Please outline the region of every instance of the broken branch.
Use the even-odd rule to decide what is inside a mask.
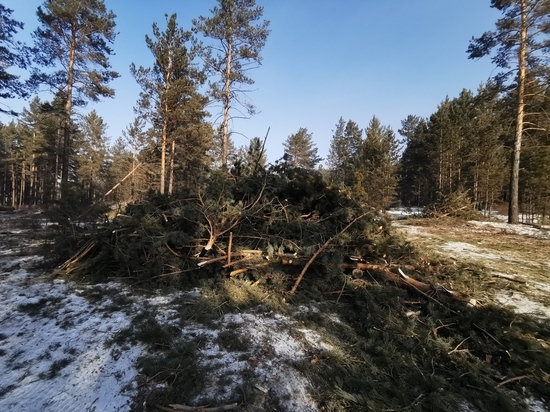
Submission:
[[[335,235],[327,240],[313,255],[308,261],[302,270],[290,292],[291,295],[294,294],[302,280],[306,272],[309,267],[315,260],[319,255],[321,253],[329,246],[331,242],[339,236],[346,232],[351,226],[368,215],[373,213],[373,211],[369,211],[361,215],[354,219],[339,232]]]

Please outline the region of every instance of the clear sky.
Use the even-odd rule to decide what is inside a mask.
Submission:
[[[494,68],[489,59],[474,61],[467,59],[466,51],[470,39],[492,29],[500,14],[490,7],[490,0],[258,0],[257,4],[264,7],[264,18],[271,21],[271,32],[263,53],[263,65],[251,74],[255,80],[254,91],[248,95],[260,113],[249,120],[234,120],[232,128],[246,137],[234,135],[236,147],[247,144],[247,138],[263,137],[271,127],[267,145],[269,160],[273,161],[283,156],[282,142],[303,126],[311,133],[322,157],[327,157],[334,128],[340,117],[354,121],[364,129],[374,115],[396,132],[402,121],[410,114],[426,117],[435,112],[439,103],[447,96],[456,97],[463,88],[474,90],[491,76]],[[108,134],[115,140],[134,118],[133,108],[140,90],[128,71],[131,63],[151,67],[152,59],[143,39],[155,21],[164,30],[165,14],[178,13],[179,26],[189,30],[192,18],[209,15],[217,0],[105,0],[106,6],[116,14],[118,36],[113,47],[116,55],[111,58],[112,66],[122,76],[111,84],[116,90],[116,97],[88,106],[85,110],[95,109],[109,125]],[[30,41],[29,33],[37,27],[36,10],[43,0],[2,0],[2,4],[14,11],[13,17],[26,23],[20,39]],[[9,106],[18,111],[25,103],[10,101]]]

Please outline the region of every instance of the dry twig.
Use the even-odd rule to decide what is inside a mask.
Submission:
[[[519,376],[507,379],[501,382],[494,387],[497,388],[498,388],[512,382],[514,382],[525,378],[529,376],[527,375],[521,375],[523,376]]]

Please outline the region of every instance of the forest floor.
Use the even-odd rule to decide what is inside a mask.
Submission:
[[[196,394],[185,398],[187,404],[211,406],[215,410],[312,412],[320,410],[383,410],[365,406],[372,400],[344,391],[336,370],[338,365],[347,365],[347,372],[361,364],[354,355],[356,348],[343,338],[358,339],[345,319],[345,312],[336,310],[339,297],[327,302],[291,304],[265,290],[235,279],[197,289],[182,291],[138,293],[118,282],[93,285],[49,276],[40,269],[42,258],[36,253],[49,223],[38,213],[6,211],[0,214],[0,411],[153,411],[154,405],[167,405],[163,392]],[[484,305],[496,305],[547,323],[550,316],[550,231],[545,227],[512,226],[497,222],[462,222],[444,219],[407,218],[393,223],[411,242],[457,264],[465,264],[482,268],[493,291],[487,292],[476,283],[447,281],[447,286],[462,289]],[[386,410],[424,410],[422,402],[431,396],[426,391],[400,399],[398,386],[394,401],[402,402],[402,408],[394,408],[390,398]],[[537,412],[550,411],[550,399],[528,391],[523,397],[527,410]],[[482,411],[473,400],[464,398],[461,411]],[[369,364],[377,379],[388,374]],[[538,338],[540,346],[550,351],[550,343]],[[330,408],[335,389],[341,399]],[[511,381],[502,375],[497,388]],[[454,342],[449,353],[461,352]],[[250,300],[267,303],[250,305]],[[325,408],[318,407],[321,398]],[[378,326],[372,330],[383,332]]]
[[[528,314],[550,318],[550,226],[532,225],[525,224],[511,225],[495,219],[491,221],[464,221],[449,219],[408,218],[394,222],[394,226],[403,231],[408,239],[424,249],[433,251],[456,262],[467,263],[485,268],[494,278],[493,282],[502,281],[497,295],[485,295],[485,301],[510,307],[517,313]]]

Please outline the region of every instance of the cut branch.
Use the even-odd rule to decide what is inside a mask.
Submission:
[[[339,232],[335,235],[327,240],[313,255],[308,261],[302,270],[290,292],[291,295],[294,294],[302,280],[306,272],[309,267],[315,260],[331,243],[331,242],[344,233],[354,224],[368,215],[373,213],[373,211],[369,211],[364,213],[358,217],[353,220],[347,225]]]
[[[176,404],[170,404],[168,407],[159,405],[155,405],[155,408],[160,411],[167,412],[175,412],[179,411],[192,412],[218,412],[232,410],[238,407],[238,403],[232,403],[234,404],[223,405],[215,407],[193,407],[184,405]]]
[[[138,163],[127,175],[116,184],[107,192],[105,194],[103,197],[105,198],[106,197],[115,190],[127,179],[135,173],[143,164],[144,163]]]

